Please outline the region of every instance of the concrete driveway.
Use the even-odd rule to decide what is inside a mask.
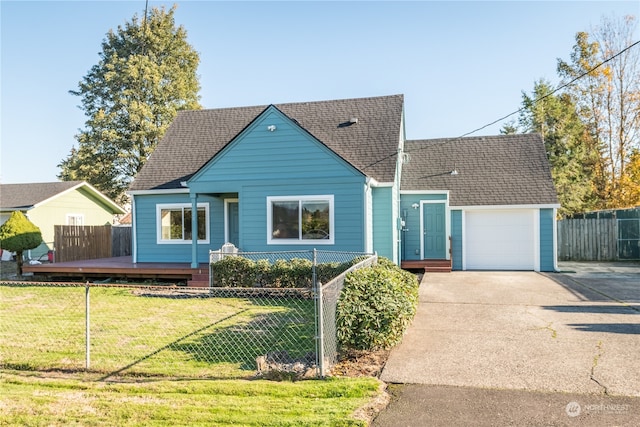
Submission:
[[[393,350],[381,376],[384,382],[571,393],[591,393],[626,396],[640,396],[640,268],[623,272],[608,271],[584,272],[573,266],[560,266],[567,273],[541,274],[530,272],[473,272],[433,273],[424,275],[420,288],[420,301],[417,314],[402,343]]]

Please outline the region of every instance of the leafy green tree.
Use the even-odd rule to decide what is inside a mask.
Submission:
[[[199,64],[199,55],[187,41],[187,33],[182,26],[176,27],[174,18],[175,6],[166,12],[165,8],[152,8],[149,14],[140,20],[137,15],[115,31],[110,30],[103,41],[99,62],[91,68],[79,83],[78,90],[71,90],[71,94],[81,97],[81,106],[87,117],[84,128],[76,137],[78,144],[59,165],[61,172],[58,177],[64,180],[86,180],[114,200],[120,200],[133,178],[142,167],[179,110],[199,109],[199,94],[200,85],[196,71]]]
[[[23,251],[36,248],[42,243],[42,237],[40,229],[27,219],[26,216],[19,211],[14,211],[9,219],[5,223],[0,226],[0,248],[16,253],[17,269],[17,275],[22,276],[23,256]]]
[[[523,101],[518,123],[511,123],[505,126],[503,133],[515,133],[519,131],[525,133],[537,132],[543,137],[552,175],[561,206],[559,214],[564,216],[588,210],[594,206],[594,198],[592,181],[593,169],[598,159],[597,153],[593,148],[585,128],[576,111],[576,107],[570,95],[566,93],[554,94],[549,82],[541,80],[535,83],[533,91],[530,96],[523,92]]]

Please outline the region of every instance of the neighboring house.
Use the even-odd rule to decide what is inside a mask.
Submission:
[[[125,214],[124,210],[88,183],[81,181],[69,181],[65,182],[30,183],[22,184],[0,184],[0,223],[4,223],[11,215],[13,211],[20,211],[26,215],[30,221],[40,228],[44,242],[37,248],[30,250],[30,259],[38,259],[54,248],[54,225],[99,225],[112,224],[114,214]]]
[[[512,269],[553,271],[556,265],[555,210],[559,207],[542,140],[537,134],[419,141],[405,141],[403,95],[180,112],[130,187],[133,211],[133,262],[190,262],[193,267],[208,261],[208,253],[229,241],[244,251],[274,251],[318,249],[377,253],[398,263],[431,259],[453,260],[453,269]]]

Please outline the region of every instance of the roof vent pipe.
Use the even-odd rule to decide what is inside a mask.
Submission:
[[[352,117],[349,119],[349,123],[352,124],[357,124],[358,122],[358,118],[356,117]]]

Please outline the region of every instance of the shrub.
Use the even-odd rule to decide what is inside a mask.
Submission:
[[[272,278],[274,279],[273,287],[290,288],[304,288],[311,287],[312,275],[312,261],[300,258],[294,258],[290,260],[277,260],[273,265],[271,269]]]
[[[0,226],[0,248],[16,253],[16,258],[17,262],[16,267],[18,276],[22,276],[23,252],[27,250],[36,248],[41,244],[42,240],[41,230],[35,225],[20,211],[14,211],[8,220]]]
[[[312,284],[312,278],[313,264],[311,260],[302,258],[293,258],[289,260],[279,259],[272,264],[266,259],[255,261],[239,256],[228,256],[212,264],[213,286],[218,287],[254,287],[287,288],[310,288]],[[345,262],[319,263],[316,268],[317,279],[322,283],[326,283],[341,274],[355,264],[362,261],[363,257],[357,257],[351,261]]]
[[[223,259],[212,264],[213,286],[218,287],[254,287],[257,282],[256,267],[256,263],[249,259],[238,256],[228,256]]]
[[[401,340],[408,326],[415,315],[418,301],[418,281],[414,275],[401,269],[390,261],[385,259],[379,259],[378,265],[357,270],[348,274],[337,307],[337,335],[340,346],[345,348],[359,350],[369,350],[388,349],[398,344]]]

